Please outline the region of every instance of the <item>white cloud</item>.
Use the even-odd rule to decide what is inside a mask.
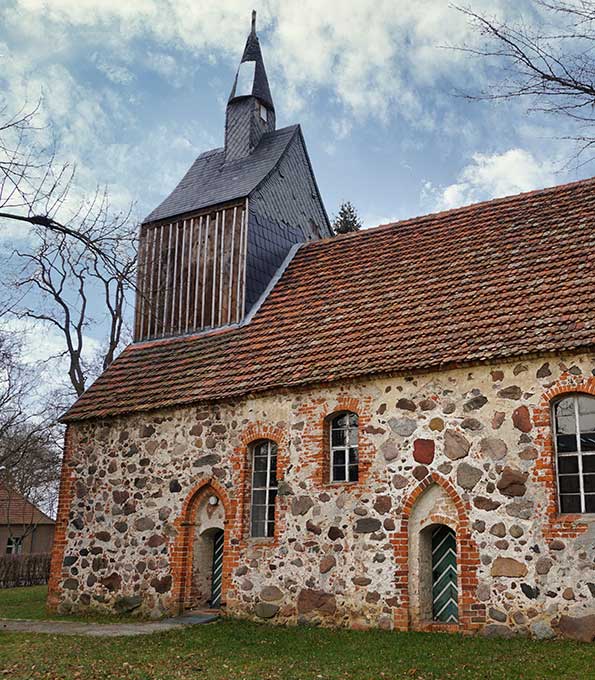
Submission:
[[[335,137],[338,139],[343,139],[348,136],[351,132],[353,128],[353,124],[347,117],[342,117],[342,118],[331,121],[331,128]]]
[[[151,131],[153,138],[146,143],[134,135],[140,129],[139,120],[153,105],[141,74],[147,69],[178,89],[190,87],[197,67],[223,59],[234,68],[248,32],[250,12],[254,3],[258,11],[258,27],[278,109],[286,114],[314,115],[306,104],[321,92],[331,112],[325,150],[332,155],[340,141],[350,136],[355,124],[369,117],[382,122],[400,116],[413,126],[427,130],[439,128],[446,135],[461,129],[459,115],[454,126],[447,112],[453,104],[442,84],[469,75],[462,53],[438,48],[446,41],[458,43],[473,36],[465,17],[442,0],[412,3],[408,0],[254,0],[101,0],[15,0],[0,9],[7,45],[0,45],[0,81],[6,102],[34,102],[44,94],[41,123],[59,132],[62,159],[76,162],[81,190],[93,191],[96,184],[110,184],[112,202],[121,210],[138,198],[151,204],[179,179],[191,155],[217,143],[200,128],[200,116],[181,127],[173,115]],[[489,6],[491,13],[503,13],[504,1],[477,0],[476,7]],[[98,79],[89,77],[88,61],[107,77]],[[223,106],[230,83],[217,83]],[[141,195],[138,181],[144,181]]]
[[[423,198],[433,200],[435,209],[448,209],[475,202],[545,187],[555,183],[555,171],[551,161],[538,159],[526,149],[514,148],[499,154],[487,154],[477,153],[473,155],[472,160],[461,172],[457,182],[443,187],[436,187],[429,183],[424,186]]]
[[[185,49],[212,58],[238,59],[249,25],[250,11],[255,4],[259,13],[258,24],[270,71],[280,84],[277,97],[289,111],[298,111],[314,90],[329,89],[338,103],[353,115],[383,118],[399,113],[410,120],[428,124],[430,109],[419,95],[419,86],[435,84],[445,77],[452,79],[465,57],[461,52],[439,49],[446,42],[454,44],[473,40],[475,35],[464,15],[442,0],[413,3],[408,0],[282,0],[220,0],[216,4],[210,0],[68,0],[16,0],[15,9],[5,15],[17,27],[42,24],[47,31],[81,31],[86,40],[100,44],[111,41],[113,51],[123,51],[123,45],[141,37],[156,45]],[[475,9],[488,8],[491,15],[500,15],[511,7],[503,1],[476,0]],[[167,78],[174,70],[166,55],[156,62],[153,54],[148,61]],[[105,69],[115,80],[127,77],[122,65],[112,64]],[[474,68],[473,77],[477,77],[479,70]]]
[[[66,360],[58,357],[64,352],[64,340],[60,331],[51,324],[25,318],[5,318],[0,321],[0,327],[3,331],[16,334],[22,344],[22,360],[28,364],[35,364],[41,362],[54,361],[56,371],[66,372]],[[101,343],[85,333],[83,338],[84,344],[83,355],[86,361],[91,361],[101,348]]]
[[[128,90],[120,87],[131,83],[136,77],[126,61],[132,59],[122,48],[112,60],[99,51],[90,54],[89,61],[108,78],[98,84],[77,72],[75,63],[59,59],[56,54],[40,53],[36,44],[32,46],[24,40],[28,18],[19,15],[18,29],[23,33],[14,36],[13,44],[19,44],[19,49],[0,42],[0,105],[5,104],[10,112],[22,106],[28,111],[41,102],[35,122],[37,129],[35,140],[41,146],[51,146],[55,134],[59,154],[55,164],[68,163],[76,166],[76,182],[69,194],[65,210],[77,211],[82,196],[92,195],[97,186],[109,185],[110,203],[114,211],[125,210],[139,198],[138,178],[143,179],[143,193],[141,197],[151,203],[162,197],[164,187],[176,185],[189,160],[201,146],[215,146],[215,142],[199,127],[200,119],[181,126],[174,116],[151,130],[149,140],[142,138],[139,144],[138,102]],[[25,227],[5,222],[0,233],[0,246],[4,251],[11,240],[28,238],[30,231]],[[149,58],[146,66],[165,75],[174,68],[166,57]],[[32,27],[37,25],[36,17],[31,17]],[[67,220],[62,212],[61,221]]]
[[[99,71],[103,73],[110,81],[116,84],[123,85],[131,83],[135,78],[134,74],[125,66],[106,59],[106,58],[96,53],[93,58]]]
[[[188,75],[187,69],[183,68],[177,60],[172,55],[162,52],[149,52],[146,56],[144,64],[175,87],[182,87]]]
[[[0,23],[7,43],[0,45],[0,100],[33,105],[43,97],[38,124],[59,135],[60,160],[77,163],[77,184],[70,197],[74,209],[83,193],[93,192],[97,185],[109,184],[112,206],[122,210],[139,198],[151,204],[163,195],[163,187],[173,187],[196,152],[219,143],[201,129],[199,116],[182,127],[173,115],[151,131],[149,143],[134,142],[143,110],[150,106],[142,86],[142,70],[150,70],[175,88],[187,87],[199,65],[223,59],[235,68],[248,31],[252,0],[113,0],[14,0],[0,9]],[[420,96],[419,87],[437,81],[460,57],[459,53],[442,51],[438,60],[435,46],[443,41],[445,31],[455,40],[469,31],[464,17],[440,0],[412,4],[404,0],[258,0],[258,26],[278,109],[286,114],[302,112],[311,98],[321,90],[333,109],[326,149],[332,155],[336,144],[350,135],[355,121],[371,117],[382,121],[399,114],[419,126],[430,127],[436,123],[432,88],[427,89],[427,102]],[[217,84],[223,103],[230,83]],[[3,241],[25,234],[8,228]],[[106,77],[91,77],[89,64]],[[139,190],[139,177],[143,182],[142,196]]]

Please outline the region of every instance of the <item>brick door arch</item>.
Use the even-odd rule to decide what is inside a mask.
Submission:
[[[459,595],[459,620],[457,627],[462,630],[476,630],[485,622],[485,605],[477,600],[477,589],[478,581],[477,570],[480,564],[478,548],[471,535],[468,517],[469,508],[462,500],[451,482],[436,473],[429,473],[410,493],[403,504],[400,526],[392,539],[396,565],[395,578],[395,594],[401,604],[395,612],[394,627],[399,630],[409,630],[411,626],[409,583],[410,546],[409,537],[409,520],[415,504],[424,491],[434,484],[440,486],[452,501],[456,509],[457,519],[454,526],[446,518],[432,517],[432,522],[449,524],[457,536],[457,552],[460,590]]]
[[[228,527],[233,526],[232,505],[225,490],[215,479],[205,479],[194,486],[187,496],[183,504],[181,513],[174,523],[177,530],[176,538],[171,546],[170,553],[172,580],[172,600],[171,609],[174,614],[181,613],[189,604],[192,591],[193,551],[195,537],[196,519],[197,512],[202,503],[210,496],[215,496],[223,507],[224,513],[223,529],[224,533],[224,555],[221,582],[221,601],[224,605],[229,585],[233,560],[232,553],[233,549],[229,534]]]

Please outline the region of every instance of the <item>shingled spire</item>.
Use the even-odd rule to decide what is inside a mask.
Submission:
[[[256,32],[256,11],[253,11],[251,28],[229,98],[226,113],[225,140],[225,158],[227,162],[248,156],[257,145],[263,134],[275,130],[275,112],[259,42]]]

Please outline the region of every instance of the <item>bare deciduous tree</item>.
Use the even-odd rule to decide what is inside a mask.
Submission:
[[[19,248],[11,262],[12,274],[7,275],[8,261],[4,260],[3,292],[0,313],[4,321],[8,314],[38,321],[40,334],[49,325],[57,329],[64,344],[59,356],[66,361],[69,388],[67,396],[59,386],[52,389],[46,386],[37,397],[31,397],[42,378],[28,370],[19,359],[19,343],[0,330],[0,480],[35,503],[40,493],[46,506],[57,489],[62,431],[55,421],[74,395],[82,394],[91,375],[107,367],[113,360],[126,332],[126,294],[134,287],[135,263],[134,227],[129,226],[131,209],[126,213],[115,213],[111,208],[107,192],[98,189],[89,196],[79,196],[74,165],[58,161],[55,142],[48,140],[50,129],[39,125],[40,107],[10,115],[8,107],[0,107],[0,235],[11,223],[28,225],[27,238],[19,238]],[[95,324],[107,338],[97,357],[89,351],[89,332]],[[53,381],[55,374],[46,378],[46,383]]]
[[[56,499],[61,457],[61,431],[55,424],[55,415],[52,410],[39,405],[34,398],[35,387],[40,377],[39,368],[32,369],[25,366],[19,359],[19,343],[7,333],[1,333],[0,338],[0,482],[3,488],[5,510],[10,521],[12,504],[16,503],[20,507],[20,495],[37,504],[42,503],[50,512]],[[35,526],[35,515],[23,518],[19,511],[18,527],[14,527],[20,535],[27,535]]]
[[[110,267],[105,266],[105,261],[78,241],[74,241],[64,235],[40,234],[40,246],[32,252],[16,251],[24,263],[21,276],[16,284],[17,288],[29,287],[33,289],[28,297],[19,306],[16,312],[19,316],[49,324],[58,329],[63,339],[65,348],[63,355],[68,363],[68,378],[77,397],[84,392],[91,367],[86,346],[86,332],[95,323],[107,324],[107,337],[101,352],[101,368],[105,369],[113,360],[123,337],[125,318],[126,295],[131,287],[136,262],[133,234],[120,227],[117,245],[111,246],[109,251]],[[112,224],[96,222],[93,233],[98,232],[98,241],[105,229],[113,230]],[[102,301],[94,307],[97,314],[108,319],[96,318],[90,306],[90,296]]]
[[[135,261],[132,230],[129,226],[131,209],[124,213],[113,212],[107,192],[96,189],[92,196],[75,198],[75,168],[69,164],[57,162],[54,143],[44,147],[41,142],[47,137],[47,130],[36,125],[39,115],[38,108],[10,116],[5,108],[0,110],[0,230],[11,221],[29,224],[29,238],[20,240],[18,254],[24,266],[13,274],[12,294],[3,295],[0,316],[11,313],[49,324],[58,329],[63,340],[69,381],[75,394],[80,395],[84,391],[90,369],[85,345],[90,327],[96,324],[107,324],[106,341],[100,363],[104,369],[113,361],[124,330],[127,291],[134,287]]]
[[[15,338],[3,332],[0,336],[0,441],[5,441],[12,436],[13,432],[27,426],[34,415],[28,412],[27,401],[33,385],[33,377],[28,374],[25,368],[18,359],[19,345]],[[6,460],[7,454],[0,445],[0,468],[6,467]]]
[[[534,14],[531,23],[521,20],[515,22],[501,21],[467,8],[458,7],[474,24],[484,42],[478,46],[464,46],[456,48],[490,61],[490,65],[500,67],[502,75],[480,92],[467,94],[470,98],[492,100],[526,98],[528,110],[566,117],[576,124],[577,132],[564,138],[578,143],[577,158],[590,151],[595,143],[595,0],[535,0],[534,7],[540,14]],[[584,162],[591,160],[591,154],[582,157]]]

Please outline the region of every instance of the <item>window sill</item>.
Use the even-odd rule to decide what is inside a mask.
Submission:
[[[257,545],[255,546],[261,545],[266,546],[274,543],[276,537],[253,537],[249,536],[246,540],[250,545]]]
[[[559,521],[570,522],[591,521],[595,521],[595,513],[565,513],[557,512],[553,517],[554,520]]]
[[[324,486],[333,488],[334,487],[340,488],[349,487],[355,487],[359,485],[359,480],[357,481],[341,481],[333,482],[329,481],[324,483]]]

